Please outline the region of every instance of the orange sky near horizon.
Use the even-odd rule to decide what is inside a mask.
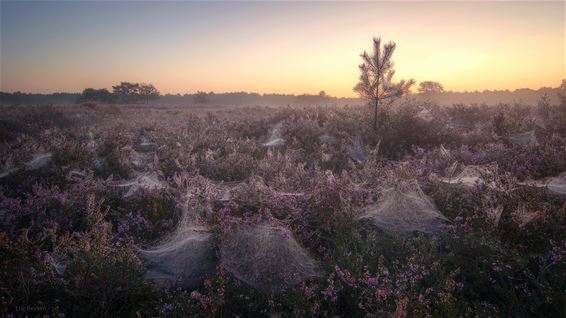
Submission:
[[[1,2],[0,73],[0,91],[53,92],[78,92],[87,87],[108,88],[121,81],[153,83],[162,93],[191,93],[199,90],[219,92],[247,91],[260,93],[315,94],[322,90],[333,96],[354,97],[353,87],[357,82],[361,51],[370,49],[372,36],[381,36],[385,41],[394,40],[398,46],[393,58],[396,65],[396,79],[434,80],[442,83],[447,90],[461,91],[518,89],[522,88],[557,87],[565,76],[564,2],[329,2],[303,3],[157,2]]]

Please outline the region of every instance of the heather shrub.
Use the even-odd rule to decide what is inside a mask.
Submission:
[[[171,195],[160,191],[142,191],[136,200],[124,202],[116,202],[121,203],[119,207],[126,211],[131,211],[124,215],[117,216],[117,224],[118,222],[117,232],[120,236],[126,234],[130,237],[140,240],[149,241],[155,240],[171,230],[178,215],[176,208],[177,202]]]
[[[198,153],[196,157],[196,165],[202,175],[214,180],[233,181],[240,181],[246,179],[252,172],[256,161],[261,155],[261,150],[256,148],[248,142],[242,142],[234,141],[222,148],[216,147],[216,149],[207,149]]]
[[[403,109],[389,116],[389,120],[384,126],[379,136],[381,141],[380,146],[380,151],[386,156],[390,158],[399,158],[411,152],[415,147],[426,148],[438,147],[442,144],[448,145],[456,143],[457,140],[444,125],[443,123],[434,121],[428,122],[418,119],[410,109]]]
[[[26,133],[28,129],[23,122],[13,118],[2,118],[0,121],[0,140],[3,142],[10,142],[16,140],[21,134]]]
[[[77,223],[76,217],[68,214],[59,214],[48,215],[53,209],[61,211],[61,206],[66,198],[60,194],[56,202],[51,202],[52,193],[44,195],[46,202],[34,202],[32,206],[24,207],[21,212],[10,210],[15,220],[4,220],[3,227],[7,231],[3,232],[2,240],[3,268],[7,269],[3,290],[9,288],[14,294],[9,298],[3,293],[3,303],[9,308],[32,304],[45,306],[53,310],[60,310],[69,314],[88,316],[105,316],[132,313],[139,305],[139,301],[145,297],[149,297],[151,289],[141,277],[142,271],[135,255],[133,246],[121,247],[112,243],[111,224],[104,220],[108,210],[101,201],[97,201],[94,195],[88,195],[82,215],[83,219]],[[8,225],[26,228],[25,232],[20,234]],[[42,212],[37,212],[33,206],[46,209]],[[15,201],[10,207],[19,208]],[[32,223],[21,219],[31,219]],[[80,208],[78,204],[70,207]]]
[[[477,124],[487,122],[490,120],[491,115],[491,111],[487,105],[471,105],[455,104],[450,107],[446,110],[451,119],[455,125],[462,127],[466,129],[473,129]]]
[[[94,252],[79,253],[69,264],[65,276],[67,281],[66,298],[73,301],[67,304],[69,312],[82,316],[96,317],[107,316],[116,316],[133,313],[140,309],[140,302],[151,298],[151,288],[142,276],[143,270],[138,263],[134,262],[135,256],[125,251],[119,251],[111,254]]]
[[[562,135],[562,136],[566,136],[566,99],[563,95],[560,99],[561,103],[551,108],[550,113],[552,114],[549,119],[548,126],[548,130]]]
[[[76,122],[69,116],[68,112],[64,111],[61,107],[57,107],[50,105],[43,105],[41,106],[26,106],[2,107],[2,111],[3,117],[0,121],[0,140],[7,142],[13,141],[21,134],[33,135],[35,136],[47,129],[54,128],[64,129],[74,126]]]
[[[329,238],[345,233],[339,230],[343,225],[348,224],[352,225],[354,218],[355,208],[363,199],[364,194],[362,189],[352,186],[349,181],[350,179],[349,175],[345,172],[336,177],[331,171],[326,171],[325,173],[318,176],[314,192],[310,194],[310,198],[301,214],[297,216],[300,223],[297,231],[300,235],[303,241],[313,250],[321,250],[331,249],[334,240]]]
[[[125,142],[124,140],[120,140],[115,134],[112,138],[105,138],[101,145],[98,148],[98,157],[93,168],[97,176],[105,178],[110,176],[114,176],[125,179],[129,177],[131,169],[128,162],[123,158],[120,149]]]
[[[115,117],[116,117],[122,114],[122,110],[118,107],[114,105],[105,105],[104,107],[98,108],[98,111],[104,115],[109,115]]]
[[[306,153],[308,154],[316,152],[320,142],[319,138],[323,133],[323,132],[316,119],[312,119],[300,117],[301,118],[293,118],[288,121],[286,126],[284,125],[282,134],[290,140],[290,147],[302,149]]]
[[[238,121],[230,121],[226,123],[226,130],[230,132],[230,133],[233,138],[252,139],[258,139],[264,136],[268,133],[271,124],[267,121],[262,119],[260,120],[252,120],[248,118],[243,119]]]
[[[59,166],[70,166],[78,168],[81,167],[90,167],[93,154],[89,149],[87,149],[83,143],[77,141],[80,137],[71,135],[60,135],[53,133],[45,137],[49,139],[49,147],[52,151],[54,155],[54,163]]]
[[[25,232],[14,238],[9,237],[8,233],[3,231],[0,235],[0,251],[2,271],[0,271],[0,298],[2,315],[7,316],[15,312],[17,306],[42,306],[51,305],[47,313],[55,315],[62,311],[55,302],[55,297],[62,295],[59,290],[61,289],[62,285],[54,274],[49,263],[43,260],[45,254],[37,250],[37,245],[42,243],[41,237],[37,235],[29,237]]]
[[[535,179],[558,174],[566,169],[566,161],[564,156],[566,149],[562,149],[558,146],[550,142],[531,148],[526,153],[523,148],[519,146],[507,146],[503,144],[485,144],[470,148],[466,146],[462,146],[458,151],[454,153],[456,159],[466,164],[482,165],[483,164],[497,163],[500,169],[511,173],[517,178],[522,180],[530,176]]]

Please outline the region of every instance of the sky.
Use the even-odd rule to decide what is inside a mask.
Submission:
[[[0,7],[0,92],[79,92],[88,87],[109,89],[121,81],[153,83],[162,93],[191,93],[199,90],[219,92],[245,91],[262,93],[315,94],[322,90],[331,96],[346,97],[357,96],[352,90],[359,76],[360,53],[371,48],[373,35],[398,44],[393,59],[397,73],[395,79],[433,80],[442,83],[447,90],[464,91],[550,87],[557,87],[565,76],[565,2],[551,2],[316,2],[195,2],[41,1],[2,1]]]

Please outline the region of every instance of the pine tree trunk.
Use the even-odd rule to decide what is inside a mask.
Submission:
[[[379,102],[379,91],[380,73],[378,68],[376,79],[377,77],[376,94],[375,106],[374,115],[374,131],[377,132],[377,121]]]
[[[378,80],[378,83],[376,87],[376,95],[375,102],[374,119],[374,131],[377,132],[377,121],[379,102],[379,71],[377,76]]]
[[[375,101],[374,114],[374,131],[377,131],[377,124],[378,108],[378,99],[377,97]]]

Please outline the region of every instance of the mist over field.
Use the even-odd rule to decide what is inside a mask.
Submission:
[[[0,315],[11,317],[566,317],[566,94],[563,2],[31,2],[1,1],[0,12]]]
[[[450,106],[456,104],[484,104],[494,106],[500,104],[536,104],[541,98],[546,97],[552,103],[559,103],[558,95],[561,91],[558,82],[556,87],[543,87],[536,89],[529,89],[525,88],[509,91],[494,91],[456,92],[448,91],[429,93],[421,93],[416,91],[404,99],[411,99],[417,102],[431,102],[441,106]],[[301,94],[297,95],[280,93],[262,94],[250,92],[224,92],[220,93],[208,92],[208,104],[230,106],[259,106],[281,106],[294,105],[298,106],[351,105],[361,105],[365,103],[363,99],[355,97],[338,97],[326,95],[321,97],[316,94]],[[81,93],[62,93],[46,94],[17,92],[13,93],[0,92],[0,102],[5,105],[60,104],[58,105],[74,104],[81,100]],[[198,105],[194,98],[196,93],[191,94],[187,93],[179,94],[163,94],[158,98],[152,101],[151,105],[164,106],[193,106]]]

